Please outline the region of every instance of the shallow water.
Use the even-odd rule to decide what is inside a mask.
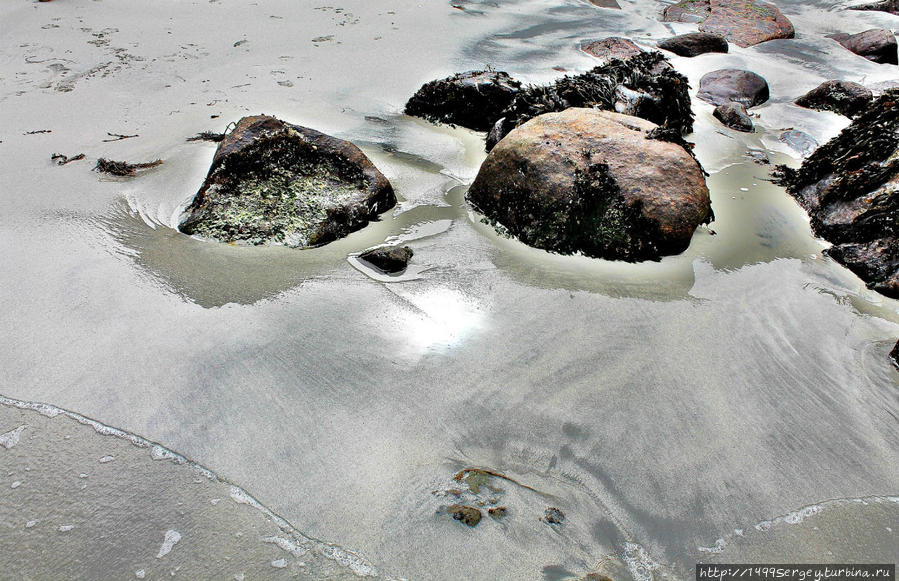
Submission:
[[[249,7],[230,0],[165,3],[72,3],[4,4],[0,68],[1,252],[3,317],[1,394],[14,400],[47,402],[159,443],[239,486],[306,536],[349,548],[376,566],[380,576],[416,579],[563,579],[599,568],[617,578],[689,577],[697,560],[819,561],[896,561],[899,483],[899,376],[885,356],[899,336],[899,303],[867,290],[860,280],[822,254],[825,245],[811,236],[806,215],[746,152],[761,151],[775,163],[798,163],[798,154],[777,140],[783,129],[798,128],[823,143],[846,124],[844,118],[797,108],[790,101],[829,77],[872,83],[896,77],[895,67],[870,64],[821,36],[892,24],[889,14],[843,12],[835,2],[779,2],[797,28],[797,39],[671,62],[697,86],[701,74],[722,67],[749,67],[768,79],[773,100],[756,109],[758,132],[746,136],[720,128],[708,105],[695,100],[697,155],[707,170],[716,221],[698,230],[685,254],[637,265],[547,254],[498,235],[464,204],[463,194],[484,156],[480,134],[404,117],[402,104],[423,81],[488,64],[534,83],[594,66],[577,48],[582,40],[622,34],[644,44],[690,27],[658,23],[659,1],[622,2],[622,12],[597,9],[579,0],[433,3],[343,1],[339,8],[287,1]],[[375,224],[322,248],[239,247],[193,240],[174,231],[180,210],[203,181],[215,145],[183,141],[201,130],[220,130],[242,115],[260,111],[353,140],[393,182],[401,203]],[[470,465],[498,471],[517,481],[493,478],[491,495],[463,497],[507,505],[509,516],[468,529],[439,510],[454,500],[452,475]],[[414,248],[411,276],[389,282],[358,269],[351,256],[391,238]],[[3,525],[18,530],[48,502],[2,482]],[[136,162],[163,158],[164,164],[133,179],[108,179],[88,170],[97,156]],[[48,569],[27,569],[44,551],[1,537],[0,563],[39,577]],[[111,577],[134,574],[137,556],[91,555]],[[169,467],[135,456],[134,482],[165,480]],[[184,567],[204,548],[187,534],[164,560]],[[115,492],[104,510],[145,514],[146,504]],[[48,159],[53,152],[86,153],[88,160],[57,168]],[[0,435],[38,420],[9,415],[4,404]],[[548,505],[562,509],[568,518],[561,527],[539,521]],[[69,501],[103,522],[103,511],[74,494]],[[800,521],[776,519],[811,506],[822,507]],[[35,456],[59,459],[66,449],[46,444]],[[167,531],[153,521],[151,557]],[[78,441],[102,449],[103,436],[87,432]],[[260,555],[265,576],[280,556]],[[107,132],[141,136],[107,143]]]

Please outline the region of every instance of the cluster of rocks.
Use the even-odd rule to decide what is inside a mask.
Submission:
[[[682,136],[692,131],[693,121],[688,82],[660,52],[647,52],[628,39],[614,37],[582,43],[581,49],[602,62],[587,73],[562,77],[547,85],[525,85],[504,71],[470,71],[426,83],[406,102],[406,114],[485,132],[488,155],[467,195],[468,201],[498,228],[529,245],[555,252],[630,261],[651,260],[684,251],[697,227],[714,219],[703,171]],[[361,228],[397,202],[389,182],[354,144],[264,115],[243,118],[222,138],[205,181],[186,211],[180,231],[223,242],[307,247],[323,244]],[[848,81],[827,81],[796,100],[797,105],[853,117],[856,121],[840,136],[811,155],[799,170],[779,169],[779,179],[810,213],[815,232],[835,244],[828,252],[884,294],[897,297],[899,256],[895,233],[897,169],[895,103],[899,94],[891,90],[875,101],[871,90]],[[657,48],[684,57],[729,52],[729,42],[742,47],[795,36],[793,25],[775,6],[756,0],[684,0],[663,10],[664,21],[695,22],[700,30],[658,41]],[[748,110],[769,100],[767,81],[750,70],[720,69],[702,76],[696,97],[716,106],[714,116],[727,126],[740,131],[754,130]],[[896,39],[889,31],[872,30],[853,35],[838,34],[831,37],[853,52],[877,63],[897,63]],[[386,273],[402,272],[412,255],[412,248],[383,246],[366,251],[359,258]],[[481,518],[477,508],[459,504],[449,509],[454,518],[474,527]],[[869,9],[895,10],[890,0]],[[505,514],[505,508],[493,506],[491,516]],[[614,0],[591,1],[608,8]]]

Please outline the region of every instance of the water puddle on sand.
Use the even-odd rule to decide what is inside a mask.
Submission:
[[[707,170],[716,221],[697,230],[687,252],[655,262],[630,264],[548,254],[500,236],[466,205],[464,195],[485,156],[481,134],[404,117],[403,103],[422,83],[464,70],[494,67],[527,82],[543,82],[596,65],[579,47],[583,40],[626,35],[648,50],[662,37],[694,30],[694,25],[659,23],[657,0],[621,0],[622,10],[602,10],[583,0],[427,2],[348,0],[330,10],[283,0],[262,7],[228,0],[182,4],[180,19],[132,0],[4,6],[10,39],[0,51],[0,74],[11,80],[0,95],[5,195],[0,260],[9,280],[0,290],[5,305],[0,416],[0,568],[52,579],[64,571],[129,578],[356,578],[573,580],[593,570],[621,579],[690,579],[697,560],[768,561],[849,560],[896,561],[895,502],[898,460],[898,375],[885,358],[899,334],[899,303],[866,290],[858,278],[825,256],[800,208],[766,178],[772,165],[800,161],[783,134],[794,130],[824,144],[847,120],[799,108],[791,100],[831,77],[874,84],[895,77],[895,68],[867,62],[824,37],[830,32],[894,26],[891,14],[843,12],[839,1],[777,1],[797,27],[797,39],[671,61],[696,90],[701,75],[718,68],[748,68],[767,77],[773,99],[753,111],[757,132],[742,135],[720,127],[709,105],[694,99],[696,154]],[[181,209],[201,185],[215,146],[182,140],[261,111],[355,141],[391,180],[399,205],[359,232],[321,248],[240,247],[194,239],[176,232]],[[384,278],[352,262],[358,252],[387,243],[408,244],[416,251],[406,277]],[[98,177],[89,167],[98,156],[135,162],[163,159],[164,164],[134,179]],[[459,501],[509,510],[470,528],[445,513],[459,487]],[[476,494],[452,477],[471,466],[504,474]],[[88,160],[54,167],[48,155],[85,153]],[[540,520],[551,506],[566,514],[563,525]],[[141,135],[110,143],[106,132]]]

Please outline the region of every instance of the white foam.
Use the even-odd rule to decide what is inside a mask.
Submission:
[[[633,543],[626,543],[623,556],[623,560],[627,566],[633,578],[637,581],[654,581],[654,576],[653,571],[659,568],[659,564],[652,559],[641,545]]]
[[[37,520],[33,520],[26,522],[25,527],[26,528],[31,528],[38,524],[40,522]]]
[[[103,464],[109,463],[115,460],[114,456],[107,455],[99,459],[99,463]]]
[[[720,538],[715,541],[714,547],[696,547],[700,552],[704,552],[714,554],[722,553],[726,545],[724,538]]]
[[[168,530],[165,534],[163,543],[156,557],[158,559],[163,557],[168,554],[181,539],[180,533],[174,530]]]
[[[307,553],[308,549],[303,547],[289,539],[278,536],[264,538],[264,542],[275,544],[281,549],[291,554],[296,557],[301,557]]]
[[[322,554],[328,558],[332,559],[340,565],[348,568],[356,575],[362,577],[368,576],[377,577],[378,573],[376,568],[361,557],[351,552],[334,545],[324,545],[321,549]]]
[[[75,525],[60,525],[58,529],[59,532],[67,532],[73,529]]]
[[[8,450],[18,444],[22,432],[26,427],[26,425],[22,425],[10,431],[0,435],[0,446],[2,446]]]
[[[141,569],[135,572],[135,576],[139,579],[143,579],[144,578],[146,574],[145,570]]]

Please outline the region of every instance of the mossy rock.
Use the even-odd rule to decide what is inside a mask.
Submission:
[[[220,143],[205,181],[186,211],[186,216],[178,228],[184,233],[229,243],[260,244],[277,244],[295,247],[318,246],[342,237],[362,227],[395,204],[396,199],[389,181],[354,144],[307,128],[290,124],[270,116],[260,115],[243,118]]]

